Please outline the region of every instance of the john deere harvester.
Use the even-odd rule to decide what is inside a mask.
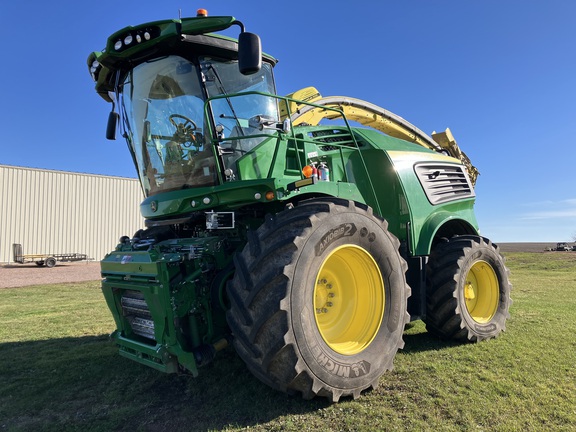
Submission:
[[[102,291],[118,327],[111,335],[122,356],[164,372],[196,374],[230,343],[256,377],[277,390],[309,397],[322,396],[336,402],[342,396],[358,397],[363,390],[376,386],[381,375],[392,367],[407,322],[422,319],[433,336],[464,341],[478,341],[494,337],[504,330],[510,304],[508,271],[496,245],[480,235],[474,213],[476,170],[459,148],[449,130],[430,136],[398,116],[378,106],[349,97],[323,97],[311,86],[286,97],[276,95],[273,70],[277,60],[262,52],[259,36],[246,32],[242,23],[231,16],[210,17],[201,9],[197,17],[153,22],[120,30],[109,37],[104,51],[91,53],[87,62],[98,92],[112,107],[106,135],[111,139],[120,131],[132,156],[145,197],[140,207],[146,228],[121,239],[115,250],[102,259]],[[218,33],[235,26],[240,27],[237,41]]]

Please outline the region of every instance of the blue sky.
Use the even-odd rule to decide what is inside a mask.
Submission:
[[[95,92],[85,63],[90,51],[102,50],[109,35],[126,26],[179,16],[194,16],[197,8],[207,8],[210,15],[232,15],[245,23],[247,30],[260,34],[264,50],[280,60],[275,70],[278,94],[286,94],[313,84],[324,96],[339,95],[361,98],[398,114],[428,133],[450,127],[458,142],[481,172],[477,185],[476,212],[482,233],[496,242],[525,241],[571,241],[576,234],[576,2],[572,0],[501,0],[307,1],[295,0],[284,3],[267,3],[255,0],[190,2],[167,0],[162,1],[102,0],[97,2],[35,1],[3,2],[0,8],[2,111],[0,121],[3,137],[0,164],[131,177],[136,174],[124,142],[105,140],[105,125],[110,107]]]

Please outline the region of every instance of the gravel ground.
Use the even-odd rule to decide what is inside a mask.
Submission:
[[[54,284],[72,282],[100,280],[100,263],[96,261],[88,262],[58,262],[56,266],[52,268],[44,267],[39,267],[33,263],[29,264],[17,264],[15,263],[0,265],[0,288],[20,287],[24,286],[44,284]]]
[[[89,262],[70,262],[72,263],[59,262],[54,268],[39,267],[34,264],[10,264],[0,265],[0,288],[19,287],[24,286],[44,284],[54,284],[70,282],[91,281],[100,279],[100,265],[98,261],[91,261]],[[552,243],[500,243],[500,248],[502,253],[511,252],[544,252],[545,248],[556,245]]]

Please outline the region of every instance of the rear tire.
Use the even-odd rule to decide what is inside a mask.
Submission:
[[[55,266],[57,261],[54,257],[50,257],[46,259],[45,264],[47,267],[51,268]]]
[[[506,321],[509,317],[509,308],[511,304],[509,274],[498,248],[487,239],[479,236],[457,236],[436,246],[432,252],[428,266],[428,282],[426,327],[429,332],[444,339],[453,339],[463,341],[479,341],[495,337],[505,330]]]
[[[405,280],[406,264],[398,252],[399,242],[387,229],[387,224],[373,215],[371,210],[349,201],[332,199],[307,200],[270,218],[256,231],[250,233],[248,244],[235,258],[236,273],[228,288],[231,307],[226,316],[233,334],[235,349],[254,375],[273,388],[289,393],[299,392],[307,399],[319,395],[335,402],[342,396],[358,397],[362,390],[376,386],[380,376],[391,368],[396,351],[403,346],[402,334],[409,317],[406,311],[410,291]]]

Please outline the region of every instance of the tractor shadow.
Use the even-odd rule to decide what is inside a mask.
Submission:
[[[405,344],[400,353],[412,354],[422,352],[431,351],[435,351],[448,348],[455,347],[462,345],[463,343],[450,340],[443,340],[431,334],[426,331],[424,323],[418,321],[416,322],[410,323],[406,326],[403,338]]]
[[[96,430],[191,431],[220,430],[229,427],[248,427],[264,423],[283,416],[308,413],[331,405],[325,399],[307,401],[298,396],[291,396],[272,390],[252,376],[231,347],[219,354],[213,363],[200,369],[198,377],[165,374],[121,357],[106,335],[25,342],[0,343],[0,425],[7,430],[42,430],[46,424],[54,430]]]
[[[0,408],[0,417],[5,417],[1,424],[8,430],[29,430],[42,429],[42,425],[50,424],[54,430],[87,429],[94,430],[197,431],[252,427],[289,416],[319,411],[331,405],[326,399],[303,400],[299,395],[291,396],[273,390],[255,379],[231,347],[222,351],[211,364],[199,369],[199,376],[195,378],[187,375],[168,375],[120,357],[116,348],[105,335],[0,344],[0,407],[10,407],[9,411]],[[404,336],[405,346],[399,354],[441,349],[459,345],[434,338],[424,330],[408,328]]]

